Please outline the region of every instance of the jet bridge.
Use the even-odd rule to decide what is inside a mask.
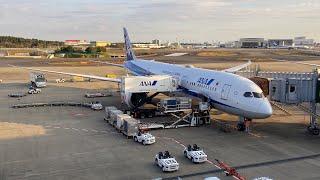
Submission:
[[[302,72],[304,73],[296,72],[276,72],[254,71],[240,71],[236,73],[236,74],[252,79],[253,77],[257,77],[264,78],[269,80],[269,99],[273,101],[282,103],[287,104],[296,104],[298,105],[305,102],[310,102],[310,124],[308,129],[312,134],[317,135],[319,134],[319,128],[317,123],[316,104],[320,102],[320,89],[319,70],[316,69],[312,72]]]

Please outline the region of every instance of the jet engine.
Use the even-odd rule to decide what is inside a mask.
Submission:
[[[140,92],[142,93],[128,93],[122,94],[122,98],[123,102],[127,104],[130,108],[136,108],[141,106],[145,104],[148,97],[148,93],[144,92]]]

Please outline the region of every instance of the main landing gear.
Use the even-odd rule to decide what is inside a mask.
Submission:
[[[238,122],[237,126],[237,130],[240,131],[245,131],[245,123],[241,122]]]
[[[307,129],[308,129],[309,132],[313,135],[319,135],[320,131],[319,126],[316,124],[310,124]]]

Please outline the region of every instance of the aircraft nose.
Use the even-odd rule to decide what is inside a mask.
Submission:
[[[266,118],[271,116],[273,112],[272,107],[268,100],[263,101],[260,105],[258,110],[259,112],[260,115],[261,113],[261,118]]]

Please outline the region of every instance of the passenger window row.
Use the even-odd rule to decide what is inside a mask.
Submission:
[[[193,86],[195,86],[205,88],[207,89],[216,91],[216,87],[211,87],[207,85],[202,84],[193,82],[188,82],[187,80],[187,83]]]

